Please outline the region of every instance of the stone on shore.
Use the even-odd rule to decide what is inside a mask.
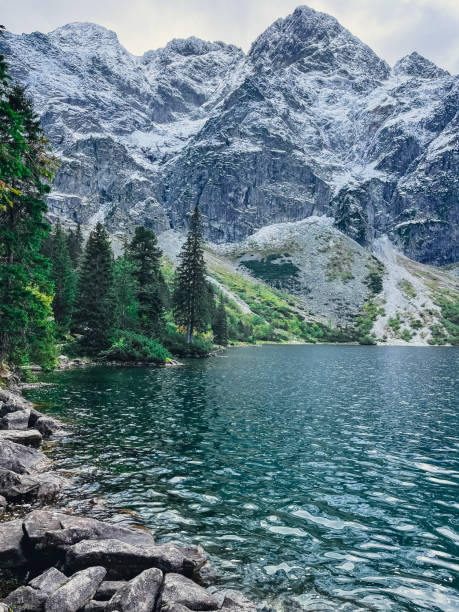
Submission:
[[[86,604],[81,610],[81,612],[105,612],[107,602],[105,601],[92,600]]]
[[[17,519],[3,523],[0,523],[0,568],[6,568],[19,567],[26,564],[26,558],[24,554],[23,545],[24,544],[23,537],[22,520]]]
[[[94,597],[94,599],[103,601],[107,601],[112,598],[115,593],[122,587],[126,584],[126,581],[107,581],[102,582],[99,588]]]
[[[166,575],[162,595],[162,606],[168,606],[174,604],[180,604],[192,610],[200,610],[204,611],[215,610],[219,609],[219,603],[217,599],[205,589],[186,577],[179,574],[171,573]]]
[[[256,612],[257,608],[255,604],[246,598],[241,592],[232,589],[228,589],[215,595],[218,600],[219,596],[223,595],[223,602],[220,608],[226,612]]]
[[[105,608],[106,612],[112,612],[116,610],[120,612],[153,612],[159,594],[163,579],[163,575],[161,571],[155,568],[146,570],[128,582],[116,592],[108,603]]]
[[[44,454],[37,450],[29,447],[6,440],[2,440],[0,447],[0,466],[5,469],[21,474],[28,473],[32,471],[44,471],[51,466],[51,462]]]
[[[55,500],[63,487],[67,484],[66,480],[56,474],[49,472],[34,474],[18,474],[9,470],[0,468],[0,494],[6,498],[9,502],[20,503],[28,503],[37,502],[46,503]]]
[[[15,612],[42,612],[44,604],[48,596],[46,593],[28,586],[22,586],[11,593],[4,599],[4,603],[12,610]]]
[[[65,433],[61,423],[55,419],[48,416],[43,415],[38,418],[34,424],[34,426],[44,437],[48,437],[52,435],[63,434]]]
[[[24,519],[24,530],[37,555],[54,561],[63,559],[68,548],[81,541],[94,540],[115,540],[134,545],[139,548],[154,546],[154,538],[150,531],[105,523],[99,520],[52,511],[44,510],[35,510]],[[84,567],[92,565],[101,565],[98,563],[90,563]]]
[[[3,512],[7,505],[7,501],[5,497],[2,495],[0,495],[0,512]]]
[[[9,412],[13,412],[17,410],[30,409],[32,408],[32,404],[19,394],[4,389],[0,389],[0,417],[2,417]]]
[[[45,612],[76,612],[87,604],[93,597],[106,574],[106,570],[102,567],[91,567],[75,574],[62,586],[55,591],[46,601],[44,608]]]
[[[27,446],[39,447],[42,441],[42,434],[38,430],[34,429],[16,430],[7,429],[5,430],[0,430],[0,445],[4,440],[8,440],[20,444]]]
[[[14,412],[10,412],[6,414],[0,420],[0,429],[9,430],[26,430],[28,427],[30,415],[30,409],[26,409],[22,410],[18,410]]]
[[[67,570],[72,571],[94,565],[101,565],[107,568],[108,576],[113,579],[120,578],[132,578],[145,569],[154,568],[160,569],[164,572],[182,573],[190,576],[206,562],[206,555],[201,547],[180,547],[174,544],[166,544],[145,548],[136,547],[121,541],[112,539],[105,540],[84,540],[70,547],[67,551],[65,559],[65,566]]]
[[[69,579],[67,576],[54,567],[52,567],[29,582],[28,586],[41,591],[49,595],[65,584]]]

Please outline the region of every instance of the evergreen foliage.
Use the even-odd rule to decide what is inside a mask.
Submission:
[[[204,260],[203,243],[199,209],[195,207],[191,220],[189,233],[179,256],[180,263],[176,271],[173,298],[173,308],[176,322],[186,328],[187,343],[192,343],[194,331],[204,331],[211,320],[211,308],[209,287],[206,278],[206,269]]]
[[[115,328],[118,330],[125,330],[138,331],[140,327],[139,314],[139,305],[137,299],[137,289],[135,275],[136,268],[134,263],[124,255],[116,260],[114,266],[114,275],[113,298],[115,313]]]
[[[163,363],[171,358],[169,351],[156,341],[143,335],[128,331],[122,331],[117,333],[108,349],[100,353],[100,356],[108,360],[126,362],[143,362]]]
[[[72,262],[70,257],[66,235],[58,222],[53,233],[51,235],[51,246],[52,248],[50,256],[51,264],[51,277],[54,283],[54,298],[52,304],[55,320],[63,333],[69,331],[75,296],[76,278],[72,266]]]
[[[107,348],[110,344],[109,340],[113,332],[114,326],[113,283],[113,256],[107,232],[102,224],[98,223],[96,227],[90,234],[83,254],[78,281],[75,317],[75,327],[82,335],[80,342],[81,346],[86,349],[89,355],[93,355]]]
[[[158,338],[164,326],[163,316],[166,302],[167,288],[161,270],[161,262],[162,252],[157,245],[157,238],[153,231],[139,225],[135,230],[135,234],[126,251],[127,257],[132,264],[132,272],[136,282],[136,297],[141,328],[144,334],[150,337]]]
[[[49,190],[49,182],[52,178],[55,162],[51,155],[30,101],[21,87],[11,85],[4,57],[0,55],[0,364],[6,359],[10,364],[25,363],[32,360],[45,366],[52,365],[54,358],[53,320],[51,305],[52,297],[52,284],[49,280],[49,264],[40,252],[41,243],[50,229],[43,219],[46,211],[45,195]]]
[[[77,268],[79,264],[81,256],[83,252],[83,237],[80,223],[78,223],[75,232],[71,228],[67,235],[67,239],[69,255],[72,263],[73,268]]]
[[[216,311],[213,327],[214,335],[214,340],[216,344],[224,346],[228,345],[228,327],[226,311],[224,303],[222,298]]]

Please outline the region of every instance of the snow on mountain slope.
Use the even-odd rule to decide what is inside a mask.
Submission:
[[[186,228],[191,207],[200,204],[207,237],[215,242],[239,241],[265,225],[304,219],[312,215],[332,216],[335,226],[365,247],[384,234],[407,255],[422,262],[445,263],[456,261],[459,181],[458,138],[459,79],[414,53],[399,61],[392,69],[332,17],[301,6],[285,19],[278,20],[256,39],[247,55],[236,47],[219,42],[210,43],[194,38],[170,41],[164,48],[137,57],[124,50],[114,33],[94,24],[74,23],[47,34],[3,35],[0,44],[15,76],[33,98],[48,137],[62,162],[49,201],[51,214],[89,225],[103,217],[112,233],[123,232],[141,223],[160,231]]]

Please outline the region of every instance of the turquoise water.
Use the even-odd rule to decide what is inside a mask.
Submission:
[[[180,368],[88,368],[50,376],[58,385],[28,392],[30,397],[46,403],[46,410],[75,424],[70,434],[53,451],[59,469],[79,474],[66,503],[80,510],[91,497],[105,497],[110,511],[130,508],[163,539],[179,539],[202,544],[211,555],[218,583],[240,588],[261,599],[284,601],[291,610],[296,603],[310,610],[459,610],[459,466],[459,424],[457,371],[459,350],[451,348],[428,348],[329,346],[270,346],[231,349],[212,359],[189,362]]]

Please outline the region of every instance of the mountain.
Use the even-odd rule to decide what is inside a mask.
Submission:
[[[459,181],[459,80],[415,52],[390,67],[332,17],[302,6],[286,18],[278,20],[256,39],[247,55],[233,45],[196,39],[173,40],[163,48],[137,57],[124,50],[114,33],[96,24],[72,23],[47,34],[4,34],[0,43],[14,76],[27,88],[61,164],[49,200],[51,214],[90,226],[103,218],[113,234],[122,233],[141,223],[160,231],[186,229],[190,210],[198,203],[204,217],[206,237],[216,243],[240,242],[264,226],[320,216],[332,217],[335,228],[366,248],[386,236],[406,255],[420,262],[442,264],[456,261]]]

